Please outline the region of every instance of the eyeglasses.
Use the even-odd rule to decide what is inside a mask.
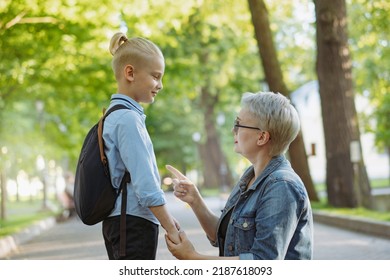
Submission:
[[[240,126],[239,121],[235,120],[234,122],[233,131],[236,135],[238,132],[239,128],[243,128],[252,129],[263,131],[260,128],[256,127],[247,126],[241,125]]]

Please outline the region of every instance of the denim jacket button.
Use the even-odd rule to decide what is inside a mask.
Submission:
[[[246,222],[244,222],[243,225],[244,228],[247,228],[248,227],[248,223]]]
[[[229,251],[233,251],[233,246],[231,245],[229,245],[228,248]]]

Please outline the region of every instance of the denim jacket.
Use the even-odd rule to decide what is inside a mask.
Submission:
[[[237,256],[241,259],[312,259],[313,237],[313,222],[311,206],[306,190],[300,178],[293,170],[289,162],[284,156],[280,155],[273,158],[262,173],[246,191],[247,184],[254,175],[254,166],[248,168],[232,191],[219,220],[218,227],[217,242],[211,243],[215,246],[220,246],[220,251],[225,256]],[[226,233],[224,244],[219,236],[221,222],[230,209],[232,210]]]

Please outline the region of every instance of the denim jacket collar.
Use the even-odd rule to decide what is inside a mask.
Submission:
[[[276,169],[280,166],[285,159],[285,155],[279,155],[274,157],[273,157],[261,174],[256,179],[251,186],[248,187],[248,190],[252,190],[254,191],[262,180],[263,180]],[[244,192],[248,184],[253,177],[254,175],[254,169],[253,165],[246,170],[241,178],[238,183],[240,189]]]

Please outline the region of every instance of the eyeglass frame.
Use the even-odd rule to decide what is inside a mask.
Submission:
[[[242,128],[253,129],[265,132],[265,131],[257,127],[256,127],[241,125],[238,123],[238,120],[235,120],[234,123],[233,127],[233,131],[236,135],[238,132],[239,128]]]
[[[240,128],[255,129],[260,131],[264,131],[263,130],[257,127],[248,126],[240,125],[238,122],[238,120],[235,120],[234,123],[233,128],[233,132],[237,134],[239,129]]]

